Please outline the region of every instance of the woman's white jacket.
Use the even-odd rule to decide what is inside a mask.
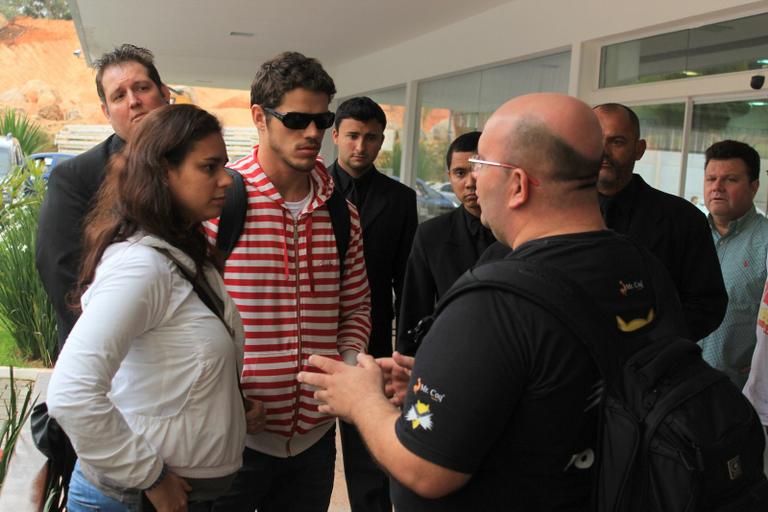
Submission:
[[[47,400],[50,415],[58,420],[70,438],[86,475],[98,477],[98,484],[121,489],[146,489],[158,479],[164,464],[177,475],[193,478],[217,478],[236,472],[241,465],[245,434],[244,408],[237,384],[242,362],[243,330],[238,310],[227,293],[220,275],[214,269],[206,268],[204,277],[225,304],[224,316],[229,328],[202,302],[176,264],[154,248],[166,249],[194,275],[194,263],[187,255],[154,236],[137,236],[107,248],[97,269],[93,282],[81,299],[83,313],[73,329],[59,357],[49,385]]]

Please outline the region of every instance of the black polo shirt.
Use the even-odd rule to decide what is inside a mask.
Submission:
[[[483,289],[468,292],[451,302],[439,315],[419,350],[403,412],[395,427],[399,441],[411,452],[442,467],[473,475],[470,481],[457,492],[438,500],[425,500],[393,480],[392,495],[397,511],[487,511],[587,510],[597,429],[596,393],[600,385],[599,374],[584,346],[551,312],[507,292]],[[573,235],[556,236],[528,242],[508,255],[559,268],[582,285],[603,308],[626,321],[647,316],[655,300],[651,276],[635,244],[607,230]],[[655,283],[672,286],[667,275],[654,276]],[[621,340],[636,336],[620,335]]]

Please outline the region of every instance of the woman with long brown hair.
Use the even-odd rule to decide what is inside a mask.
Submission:
[[[217,253],[204,236],[200,222],[220,215],[230,178],[224,167],[227,157],[219,122],[205,111],[190,105],[165,106],[147,115],[123,153],[112,161],[95,207],[88,218],[79,293],[82,312],[59,357],[48,391],[49,414],[58,420],[70,438],[79,458],[70,486],[67,510],[145,511],[147,500],[158,510],[209,510],[211,501],[226,491],[241,463],[246,424],[238,377],[242,358],[242,326],[237,310],[224,288]],[[249,427],[255,428],[260,419],[249,419]]]

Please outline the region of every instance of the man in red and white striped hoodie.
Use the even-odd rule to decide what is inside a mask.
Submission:
[[[334,115],[327,110],[336,86],[318,61],[294,52],[286,52],[261,65],[251,87],[251,115],[259,132],[260,144],[247,156],[229,165],[243,175],[249,201],[243,231],[225,266],[225,282],[240,311],[246,332],[242,387],[245,394],[262,402],[266,412],[266,427],[261,433],[248,436],[242,467],[229,494],[217,502],[215,511],[327,511],[333,484],[335,456],[335,431],[333,419],[318,412],[312,389],[297,382],[298,371],[313,371],[307,361],[310,354],[323,354],[355,365],[358,352],[365,352],[371,328],[369,288],[366,273],[359,216],[354,206],[346,202],[351,223],[348,246],[342,266],[327,203],[335,186],[318,157],[324,130],[332,125]],[[218,222],[207,224],[209,237],[216,238]]]

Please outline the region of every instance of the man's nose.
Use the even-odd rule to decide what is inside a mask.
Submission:
[[[128,95],[129,105],[132,106],[136,106],[141,104],[141,100],[140,100],[139,96],[132,91],[129,90],[127,94]]]
[[[308,126],[304,130],[304,136],[308,138],[322,138],[324,130],[319,129],[315,123],[315,121],[311,121]]]

